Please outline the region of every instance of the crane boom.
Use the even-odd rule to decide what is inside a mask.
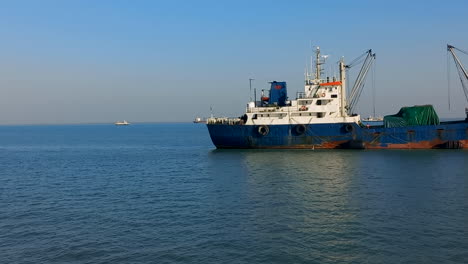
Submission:
[[[372,65],[375,59],[376,55],[370,49],[367,51],[348,65],[346,65],[346,68],[350,68],[354,66],[359,63],[366,54],[364,61],[352,88],[347,100],[348,103],[347,106],[348,113],[352,113],[353,109],[356,105],[359,99],[363,89],[368,72]]]
[[[451,54],[453,58],[459,74],[460,79],[463,89],[467,102],[468,100],[468,77],[468,73],[464,66],[463,65],[454,51],[455,49],[462,52],[466,54],[467,53],[453,46],[448,44],[447,49]]]

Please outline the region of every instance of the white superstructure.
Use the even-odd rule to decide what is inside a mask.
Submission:
[[[210,118],[207,120],[208,124],[236,124],[239,122],[246,125],[280,125],[338,123],[356,123],[360,122],[360,116],[348,114],[348,107],[346,97],[346,69],[348,66],[344,64],[344,60],[342,58],[339,63],[339,78],[334,77],[322,79],[322,72],[321,65],[325,63],[320,54],[320,48],[317,47],[315,53],[315,72],[313,80],[307,72],[306,74],[304,92],[298,93],[296,100],[287,100],[285,106],[270,105],[264,102],[269,98],[262,97],[260,101],[248,102],[245,115],[239,119],[221,118]]]

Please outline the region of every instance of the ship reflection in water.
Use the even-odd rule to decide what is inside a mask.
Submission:
[[[456,194],[464,191],[462,187],[456,185],[465,181],[460,172],[468,170],[463,153],[458,152],[387,150],[383,151],[303,150],[213,150],[210,156],[214,180],[213,187],[219,191],[211,198],[214,208],[226,208],[226,212],[236,224],[223,231],[224,235],[231,236],[236,240],[255,240],[255,254],[250,260],[261,258],[262,252],[268,252],[269,256],[263,256],[271,260],[277,257],[285,260],[312,261],[319,263],[385,263],[414,262],[437,259],[444,263],[445,256],[452,255],[454,259],[462,258],[462,245],[468,246],[468,240],[458,231],[464,224],[467,214],[456,204],[447,205],[447,200],[456,201],[462,197]],[[454,249],[442,246],[456,241],[461,241]],[[449,169],[444,164],[448,158],[454,158]],[[458,201],[466,206],[466,201]],[[434,240],[434,234],[439,238]]]

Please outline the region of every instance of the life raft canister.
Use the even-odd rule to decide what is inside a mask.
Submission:
[[[262,126],[259,126],[257,131],[261,136],[265,136],[269,134],[269,127],[265,125],[260,125]]]

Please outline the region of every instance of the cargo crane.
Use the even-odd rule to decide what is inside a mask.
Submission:
[[[362,66],[357,76],[353,86],[348,96],[347,101],[348,102],[346,107],[348,112],[348,114],[352,114],[355,107],[361,95],[365,82],[368,72],[375,60],[376,54],[372,52],[371,48],[347,65],[344,66],[348,70],[362,62],[363,62]]]
[[[451,45],[447,45],[447,49],[451,54],[453,58],[458,71],[463,90],[467,101],[468,103],[468,73],[461,62],[458,57],[455,53],[454,50],[456,50],[465,54],[468,55],[468,52],[462,50]]]
[[[447,43],[447,48],[448,52],[450,52],[452,56],[456,66],[462,86],[465,97],[468,103],[468,75],[467,71],[455,53],[454,50],[456,50],[467,55],[468,55],[468,52],[465,51],[448,44]],[[467,122],[468,120],[468,108],[465,108],[466,118]]]

